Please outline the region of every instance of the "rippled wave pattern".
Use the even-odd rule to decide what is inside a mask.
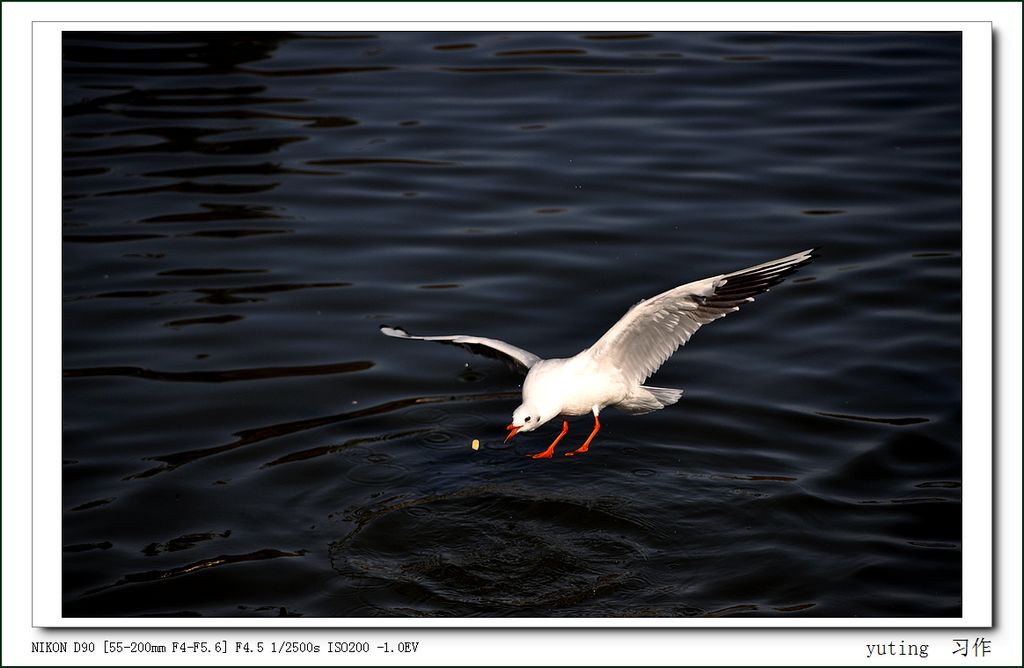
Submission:
[[[63,33],[63,584],[65,616],[928,617],[961,615],[961,425],[961,61],[959,33]],[[501,444],[522,379],[501,364],[449,346],[402,342],[379,335],[384,322],[424,334],[468,333],[503,338],[545,357],[570,356],[591,343],[635,301],[684,282],[754,264],[818,245],[819,259],[739,313],[702,329],[653,379],[660,386],[685,388],[682,402],[647,416],[602,413],[603,430],[585,457],[529,460],[558,433],[555,425]],[[572,420],[564,448],[575,448],[592,426],[587,417]]]

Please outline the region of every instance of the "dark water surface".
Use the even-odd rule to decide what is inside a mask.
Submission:
[[[65,616],[782,616],[786,617],[959,616],[961,610],[960,33],[107,34],[64,32],[63,232],[63,584]],[[530,461],[558,432],[557,422],[501,445],[522,379],[502,365],[452,347],[387,339],[377,329],[386,322],[423,334],[470,333],[503,338],[545,357],[570,356],[591,343],[634,302],[681,283],[757,263],[813,246],[823,247],[816,262],[739,313],[702,329],[652,380],[655,385],[686,389],[682,402],[651,415],[601,414],[604,428],[587,456]],[[576,448],[593,422],[575,418],[560,451]]]

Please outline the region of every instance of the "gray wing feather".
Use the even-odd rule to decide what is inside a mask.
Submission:
[[[399,339],[431,341],[459,346],[474,353],[504,361],[514,370],[525,373],[542,358],[506,342],[494,339],[468,335],[420,336],[414,336],[400,328],[383,325],[379,328],[383,334]]]
[[[740,306],[779,283],[787,276],[813,259],[813,248],[795,254],[738,271],[691,282],[637,303],[588,350],[595,360],[609,362],[622,371],[629,381],[641,383],[649,377],[681,346],[686,343],[698,328],[737,310]]]

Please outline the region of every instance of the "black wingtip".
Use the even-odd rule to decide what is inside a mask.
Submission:
[[[804,255],[787,267],[788,273],[796,270],[805,266],[821,256],[820,251],[823,246],[815,246],[795,254],[795,256]]]

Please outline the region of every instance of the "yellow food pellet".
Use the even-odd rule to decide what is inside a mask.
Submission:
[[[480,445],[480,443],[478,439],[474,439],[472,442],[472,449],[474,450],[478,450]]]

